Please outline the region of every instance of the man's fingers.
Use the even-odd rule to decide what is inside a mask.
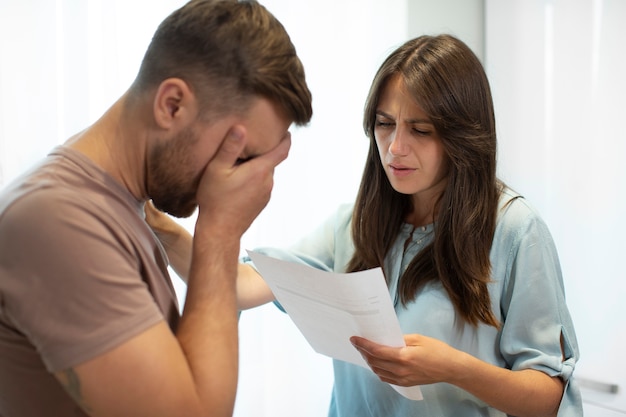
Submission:
[[[240,126],[233,126],[227,133],[212,161],[212,165],[217,165],[229,168],[233,167],[236,163],[242,152],[245,146],[245,142],[244,138],[245,134],[245,129]]]
[[[287,158],[290,149],[291,143],[291,137],[290,132],[286,132],[285,136],[277,146],[273,149],[260,157],[267,162],[270,166],[275,167]]]

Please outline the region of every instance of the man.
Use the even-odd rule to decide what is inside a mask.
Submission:
[[[237,383],[238,363],[237,316],[235,285],[240,238],[269,200],[274,169],[287,155],[290,145],[289,125],[305,125],[311,118],[311,99],[300,60],[282,25],[255,1],[193,0],[169,16],[156,31],[133,85],[96,123],[74,136],[0,194],[0,417],[82,416],[232,416]],[[180,316],[162,247],[144,219],[143,205],[150,199],[159,209],[176,216],[189,216],[198,208],[185,308]]]

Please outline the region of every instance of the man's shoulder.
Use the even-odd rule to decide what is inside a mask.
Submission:
[[[57,170],[52,174],[45,172],[35,172],[14,184],[0,196],[0,247],[5,248],[9,245],[23,248],[38,247],[45,242],[56,242],[72,246],[72,241],[83,241],[91,237],[100,240],[118,241],[132,239],[131,235],[142,232],[145,228],[137,206],[116,192],[93,183],[86,177],[81,180],[74,177],[68,183],[67,176],[59,175]]]

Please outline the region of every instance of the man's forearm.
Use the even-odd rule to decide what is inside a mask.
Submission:
[[[231,238],[220,239],[216,236],[203,242],[201,237],[197,237],[194,243],[186,302],[177,336],[188,361],[196,386],[198,394],[211,416],[232,416],[236,392],[238,371],[238,331],[236,291],[237,264],[239,252],[239,240]]]

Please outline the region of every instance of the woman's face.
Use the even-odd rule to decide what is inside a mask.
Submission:
[[[383,90],[377,107],[374,133],[381,161],[391,185],[397,192],[413,196],[415,203],[434,202],[445,189],[448,170],[448,160],[441,139],[429,117],[406,90],[404,81],[401,76],[396,75],[391,78]]]

